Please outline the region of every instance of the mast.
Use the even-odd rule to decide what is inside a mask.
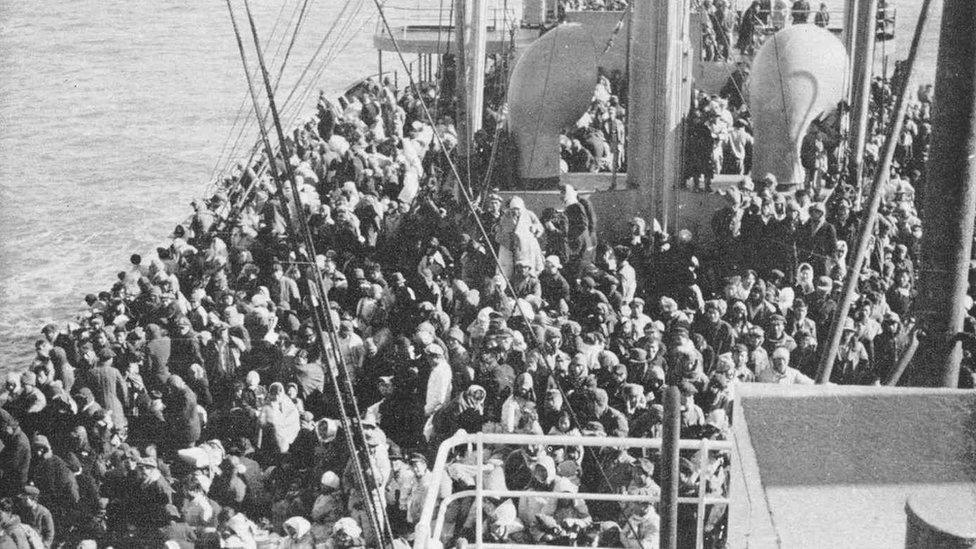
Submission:
[[[876,37],[876,26],[878,6],[878,0],[860,0],[857,16],[856,27],[854,31],[856,48],[849,54],[853,60],[851,80],[851,129],[853,148],[851,155],[851,173],[854,177],[853,181],[856,189],[862,189],[863,165],[864,151],[868,133],[868,121],[870,113],[870,101]]]
[[[920,370],[913,378],[924,385],[957,387],[962,353],[960,345],[951,338],[962,330],[966,312],[962,303],[967,293],[976,206],[976,107],[974,101],[976,70],[974,59],[976,52],[976,5],[970,0],[946,0],[943,9],[932,115],[932,137],[930,155],[927,163],[922,215],[925,222],[922,243],[920,289],[915,311],[924,324],[928,336],[922,345],[916,365]]]
[[[455,0],[456,39],[459,46],[459,54],[457,58],[457,118],[459,143],[457,149],[466,166],[470,166],[470,158],[475,145],[474,134],[482,128],[484,108],[484,83],[486,64],[487,32],[487,0]],[[465,177],[471,178],[470,169],[466,169]],[[472,181],[461,182],[471,188]]]

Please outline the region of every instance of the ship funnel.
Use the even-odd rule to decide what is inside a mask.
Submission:
[[[758,177],[770,172],[781,182],[803,182],[804,174],[800,161],[800,144],[811,122],[824,112],[832,111],[844,97],[848,59],[843,43],[827,30],[813,25],[795,25],[773,35],[763,45],[753,61],[749,85],[749,107],[752,114],[755,134],[753,172]]]
[[[560,174],[559,135],[563,129],[572,128],[585,111],[593,95],[596,83],[599,46],[594,44],[591,35],[580,24],[566,23],[553,29],[531,44],[514,67],[508,90],[509,112],[509,128],[515,138],[519,152],[519,172],[523,181],[529,188],[545,186],[543,180],[557,183]]]

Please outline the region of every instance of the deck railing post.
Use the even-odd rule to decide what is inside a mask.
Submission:
[[[483,520],[483,502],[484,480],[484,445],[482,437],[479,433],[476,446],[477,464],[476,479],[476,533],[475,546],[479,549],[482,547],[484,529]]]

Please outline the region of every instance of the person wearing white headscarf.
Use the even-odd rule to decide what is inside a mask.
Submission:
[[[274,382],[269,388],[267,402],[261,410],[261,425],[273,427],[272,432],[277,449],[282,453],[286,453],[291,445],[297,437],[300,429],[300,415],[295,405],[287,395],[281,382]]]
[[[283,525],[284,530],[288,535],[284,538],[279,546],[279,549],[314,549],[315,545],[311,532],[311,524],[306,518],[295,516],[286,520]]]
[[[544,234],[544,228],[534,213],[526,208],[522,199],[514,196],[510,201],[506,211],[495,230],[495,237],[499,247],[499,262],[502,273],[508,278],[512,278],[514,271],[514,267],[518,262],[523,262],[531,267],[531,274],[535,275],[542,271],[544,264],[544,256],[538,238]]]

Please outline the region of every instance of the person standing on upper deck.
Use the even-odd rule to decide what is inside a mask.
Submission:
[[[570,257],[570,261],[575,267],[584,262],[589,262],[593,261],[596,236],[596,214],[588,199],[579,196],[575,188],[571,185],[564,185],[561,190],[561,195],[565,208],[564,212],[567,218],[567,237]]]
[[[830,19],[830,15],[827,9],[826,3],[821,3],[818,11],[814,17],[814,24],[819,27],[825,28],[829,25]]]

